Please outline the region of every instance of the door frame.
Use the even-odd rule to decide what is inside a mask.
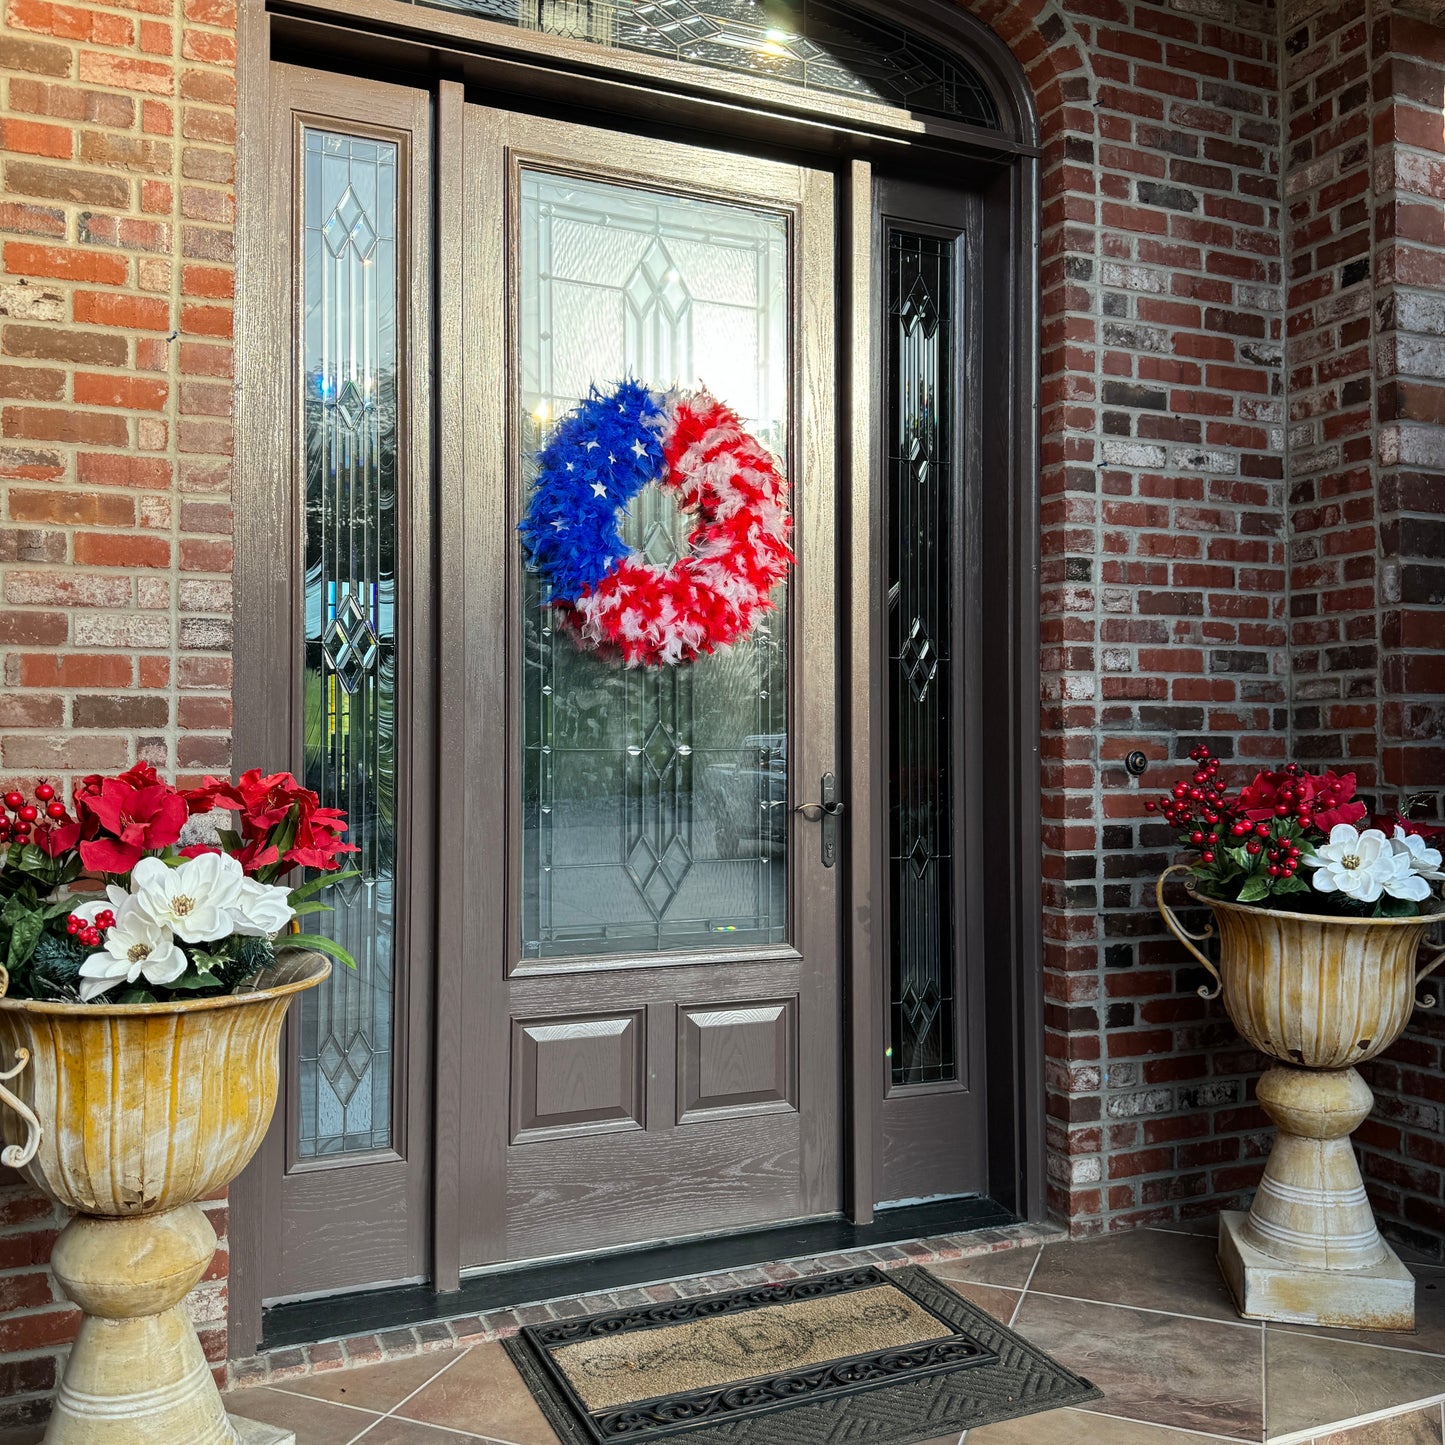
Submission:
[[[500,104],[570,109],[686,139],[750,145],[796,158],[828,156],[837,184],[839,331],[838,585],[841,646],[838,774],[848,809],[840,934],[845,1034],[842,1133],[846,1212],[857,1223],[872,1220],[883,1088],[880,972],[886,968],[879,890],[886,875],[878,844],[883,800],[873,784],[882,645],[873,598],[881,572],[872,406],[875,317],[870,257],[874,168],[891,170],[908,155],[926,158],[936,174],[966,164],[988,173],[982,266],[998,279],[982,322],[982,353],[1010,358],[991,383],[984,411],[999,440],[982,506],[985,532],[982,633],[989,651],[990,707],[981,721],[985,813],[1005,836],[982,852],[983,956],[994,961],[986,981],[990,1195],[1023,1218],[1045,1217],[1039,702],[1039,151],[1033,102],[1022,73],[1000,38],[947,0],[851,0],[957,47],[990,83],[1004,120],[1000,131],[547,35],[400,0],[240,0],[238,20],[237,343],[236,515],[279,519],[291,504],[271,457],[269,362],[277,344],[267,289],[278,231],[270,218],[268,121],[272,56],[361,76],[405,77],[432,94],[433,135],[461,117],[467,87],[497,94]],[[481,819],[448,811],[437,839],[437,880],[430,1278],[439,1292],[459,1286],[464,1158],[482,1146],[479,1122],[455,1090],[476,979],[468,964],[468,916],[504,905],[502,878],[487,873]],[[277,704],[236,709],[235,756],[248,764],[284,762],[271,648],[292,646],[266,617],[276,580],[274,553],[243,541],[236,550],[236,693]],[[464,659],[505,645],[497,629],[468,633],[455,575],[466,546],[455,547],[438,573],[436,654],[442,670],[466,680],[438,700],[437,756],[475,756],[478,736],[505,723],[502,704]],[[231,1187],[230,1353],[250,1355],[261,1337],[261,1265],[269,1222],[260,1168],[251,1168]],[[461,273],[462,158],[455,150],[434,165],[437,360],[456,353],[463,319],[446,280]],[[493,523],[486,496],[459,486],[462,473],[504,475],[503,437],[473,440],[474,456],[453,428],[433,438],[434,496],[451,488],[464,538]],[[472,404],[462,369],[435,366],[443,406]],[[503,297],[491,299],[496,314],[464,320],[503,327]]]

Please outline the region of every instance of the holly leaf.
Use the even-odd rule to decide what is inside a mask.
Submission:
[[[142,988],[131,988],[122,992],[114,1001],[121,1004],[150,1004],[158,1001],[150,990]]]
[[[188,970],[186,974],[171,982],[166,986],[173,991],[196,991],[206,988],[222,988],[222,981],[206,970],[198,970],[193,973]]]
[[[1311,886],[1306,880],[1297,874],[1273,880],[1272,892],[1277,895],[1296,893],[1307,893],[1312,891]]]
[[[1266,876],[1255,875],[1247,879],[1238,896],[1237,901],[1241,903],[1251,903],[1267,897],[1270,891],[1270,879]]]
[[[46,920],[44,911],[29,904],[19,895],[14,895],[6,903],[0,914],[0,921],[9,926],[10,935],[5,966],[13,973],[29,959],[44,929]]]

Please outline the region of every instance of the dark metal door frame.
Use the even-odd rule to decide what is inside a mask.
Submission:
[[[1038,703],[1038,161],[1031,102],[1021,75],[999,40],[942,0],[902,0],[887,11],[958,42],[996,81],[1007,119],[1001,134],[617,52],[390,0],[288,0],[272,14],[265,0],[241,0],[239,40],[241,167],[238,190],[238,349],[247,375],[278,345],[266,285],[273,259],[268,207],[270,68],[274,48],[355,73],[406,74],[431,91],[434,126],[460,124],[466,82],[545,104],[550,96],[648,128],[834,159],[839,224],[839,623],[846,636],[840,672],[840,791],[849,808],[840,866],[848,878],[842,925],[846,1044],[844,1155],[846,1211],[859,1223],[871,1219],[880,1149],[883,1021],[878,1002],[881,796],[867,786],[881,732],[875,683],[878,491],[873,471],[871,244],[874,178],[925,157],[935,177],[966,165],[984,195],[980,262],[994,279],[980,329],[983,354],[1007,359],[991,380],[985,422],[998,432],[979,520],[985,534],[981,625],[992,644],[988,705],[980,722],[986,812],[1003,833],[981,858],[987,988],[990,1193],[1021,1216],[1044,1216]],[[502,645],[459,615],[456,566],[462,546],[436,576],[438,666],[471,678],[442,702],[440,766],[456,766],[451,749],[473,757],[479,736],[502,723],[500,704],[463,660]],[[461,1201],[482,1143],[476,1113],[438,1101],[434,1121],[429,1270],[436,1289],[456,1288],[461,1261]],[[277,583],[274,554],[243,542],[237,553],[237,696],[276,698],[269,659],[292,644],[264,614]],[[259,1169],[250,1170],[232,1190],[231,1353],[248,1354],[260,1336],[260,1267],[269,1219]],[[433,1075],[451,1079],[465,1051],[473,959],[461,910],[442,906],[437,912]],[[457,355],[462,328],[501,322],[501,297],[464,317],[444,282],[459,273],[465,159],[455,151],[439,156],[435,190],[439,303],[435,324],[440,356]],[[288,505],[266,460],[270,429],[266,384],[239,389],[236,508],[240,517],[276,518]],[[502,880],[488,872],[479,820],[449,812],[436,866],[442,903],[470,887],[469,908],[502,908]],[[458,487],[461,472],[497,466],[500,441],[480,440],[467,458],[462,436],[445,431],[435,439],[435,493]],[[275,761],[283,755],[275,707],[237,708],[237,758]],[[436,385],[445,409],[478,404],[459,368],[439,365]],[[476,490],[453,497],[464,536],[492,523],[488,497]]]

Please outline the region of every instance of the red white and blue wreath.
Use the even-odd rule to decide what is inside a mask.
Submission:
[[[705,391],[658,393],[632,380],[603,391],[597,388],[562,420],[538,456],[538,474],[527,515],[519,525],[529,563],[552,587],[551,605],[583,645],[622,659],[629,667],[686,663],[744,638],[772,603],[769,594],[793,562],[786,485],[771,454],[745,430],[736,413]],[[620,516],[643,487],[654,481],[676,493],[679,506],[694,517],[686,554],[667,566],[650,563],[630,551],[618,532]]]

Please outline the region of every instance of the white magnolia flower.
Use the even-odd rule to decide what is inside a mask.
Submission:
[[[1316,869],[1312,880],[1314,888],[1321,892],[1340,892],[1358,902],[1373,903],[1384,893],[1398,898],[1418,901],[1429,896],[1428,882],[1411,872],[1408,854],[1396,854],[1385,834],[1378,829],[1358,830],[1350,824],[1340,823],[1331,830],[1329,842],[1302,860]]]
[[[236,931],[232,910],[237,903],[244,875],[240,862],[227,854],[205,853],[172,867],[155,858],[143,858],[132,868],[132,894],[155,921],[189,943],[226,938]]]
[[[1398,824],[1394,830],[1391,845],[1394,853],[1409,857],[1409,865],[1414,873],[1424,878],[1445,882],[1445,872],[1440,871],[1442,866],[1442,855],[1440,851],[1427,846],[1423,838],[1416,834],[1408,834]]]
[[[231,905],[232,932],[241,935],[271,937],[281,932],[296,914],[289,902],[289,889],[282,886],[264,884],[250,878],[243,878],[236,902]]]
[[[154,919],[136,895],[123,895],[116,910],[116,924],[106,931],[103,951],[90,954],[80,966],[80,993],[82,1000],[88,1002],[121,982],[135,983],[142,978],[154,985],[168,984],[179,978],[187,968],[187,956],[175,944],[172,930]]]

